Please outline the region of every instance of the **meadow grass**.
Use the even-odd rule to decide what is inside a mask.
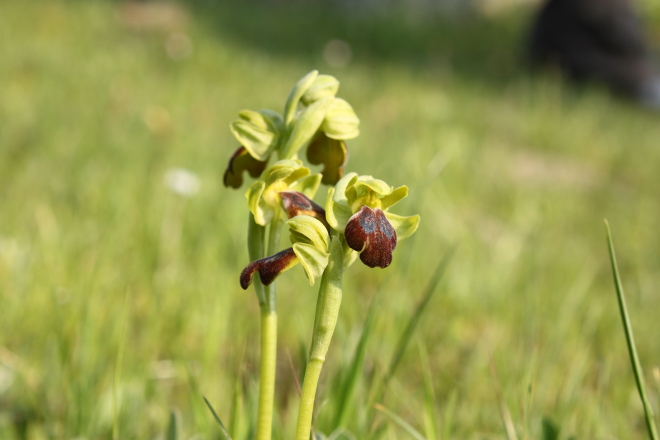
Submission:
[[[607,216],[614,232],[641,364],[645,366],[651,405],[659,404],[660,348],[657,343],[660,269],[658,217],[660,115],[614,97],[596,87],[576,90],[551,75],[530,77],[516,62],[530,9],[521,7],[489,19],[474,15],[443,21],[392,12],[369,15],[288,3],[278,9],[259,3],[213,5],[200,0],[184,5],[185,17],[168,24],[129,27],[115,2],[5,0],[0,5],[0,439],[86,438],[153,438],[180,431],[180,438],[221,438],[221,433],[202,396],[207,398],[235,440],[251,438],[257,400],[259,309],[254,293],[241,291],[237,276],[247,263],[244,193],[224,189],[221,180],[228,158],[237,146],[227,126],[241,108],[278,108],[295,80],[314,68],[336,76],[362,122],[360,138],[350,142],[349,170],[364,169],[394,185],[407,184],[411,191],[400,212],[421,212],[421,229],[398,249],[387,272],[354,265],[344,276],[344,303],[321,382],[315,431],[330,434],[341,420],[345,438],[405,438],[410,435],[383,410],[430,440],[511,438],[581,439],[645,438],[646,424],[629,364],[611,277],[602,221]],[[301,378],[316,298],[300,269],[280,281],[280,343],[274,439],[293,438],[298,396],[287,353]],[[187,200],[169,191],[162,182],[167,169],[184,166],[201,178],[201,192]],[[327,66],[321,53],[325,42],[340,37],[352,44],[353,60],[344,68]],[[403,337],[439,264],[455,247],[455,252],[409,338]],[[164,45],[173,32],[184,32],[192,43],[192,53],[179,61],[169,56]],[[660,9],[645,1],[651,36],[660,33]],[[382,395],[380,389],[394,358],[400,360]]]

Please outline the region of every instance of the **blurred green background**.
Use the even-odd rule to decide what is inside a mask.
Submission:
[[[424,432],[424,369],[430,365],[437,404],[434,416],[451,439],[509,439],[501,414],[507,411],[519,438],[593,439],[646,438],[643,414],[630,369],[610,274],[603,219],[610,219],[641,358],[656,411],[660,402],[659,286],[660,282],[660,115],[615,97],[595,86],[577,90],[552,73],[531,76],[520,61],[535,3],[493,0],[455,8],[418,2],[320,3],[293,0],[132,4],[108,1],[4,1],[0,2],[0,439],[50,439],[163,438],[171,411],[181,415],[181,438],[219,439],[219,431],[201,397],[206,396],[239,440],[249,437],[255,410],[259,344],[258,307],[253,291],[241,291],[237,276],[247,263],[244,191],[225,190],[221,181],[228,159],[237,146],[227,126],[241,108],[280,110],[293,83],[313,68],[341,80],[339,96],[351,102],[361,120],[361,137],[349,142],[349,171],[373,175],[395,186],[408,184],[411,194],[396,212],[423,215],[419,232],[397,248],[391,268],[383,271],[356,264],[345,274],[344,304],[321,382],[317,430],[330,434],[335,384],[351,361],[371,303],[376,302],[375,325],[353,400],[345,438],[364,438],[372,423],[383,424],[382,439],[408,438],[404,431],[366,406],[372,382],[384,374],[397,341],[442,258],[455,246],[456,252],[381,403]],[[280,344],[275,439],[292,438],[298,399],[288,355],[300,375],[314,315],[315,293],[299,268],[280,278]],[[200,192],[183,198],[163,183],[168,170],[183,167],[199,177]],[[660,5],[649,0],[640,3],[652,46],[660,42]]]

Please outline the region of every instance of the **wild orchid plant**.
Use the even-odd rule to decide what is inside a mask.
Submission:
[[[331,76],[312,71],[296,83],[286,102],[283,115],[271,110],[243,110],[231,125],[231,131],[241,145],[231,158],[223,180],[226,187],[239,188],[242,184],[245,170],[256,179],[246,193],[249,208],[248,247],[251,263],[241,272],[240,285],[244,290],[253,284],[261,309],[261,365],[256,440],[271,440],[275,383],[277,338],[277,304],[276,277],[300,262],[312,286],[320,278],[320,284],[310,352],[304,379],[295,440],[308,440],[310,436],[315,397],[319,377],[337,320],[342,296],[342,279],[344,271],[359,257],[362,262],[372,268],[389,266],[398,242],[414,233],[419,223],[419,215],[404,217],[389,212],[390,208],[408,195],[408,189],[405,185],[396,189],[373,177],[354,173],[343,174],[349,153],[345,141],[357,137],[359,133],[359,120],[349,103],[336,96],[340,82]],[[331,185],[324,208],[312,200],[321,183]],[[292,247],[279,250],[281,230],[285,222],[288,227]],[[297,157],[304,147],[309,164],[323,165],[323,173],[315,174]]]

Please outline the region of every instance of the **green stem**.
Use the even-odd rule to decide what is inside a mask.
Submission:
[[[261,309],[261,357],[260,380],[258,412],[257,427],[257,440],[270,440],[272,435],[272,429],[274,396],[276,377],[277,343],[277,314],[276,310],[271,310],[268,306],[268,300]],[[270,287],[266,287],[266,292],[267,298],[272,293]]]
[[[264,287],[259,280],[258,284],[263,288],[263,298],[260,298],[261,316],[261,356],[259,397],[256,440],[270,440],[272,436],[272,431],[275,385],[276,379],[277,343],[277,297],[276,282]],[[280,240],[280,231],[283,219],[277,210],[276,214],[271,222],[269,228],[268,240],[266,240],[265,232],[260,236],[262,249],[265,249],[267,256],[275,253]]]
[[[304,378],[296,435],[296,440],[309,440],[311,430],[316,392],[321,371],[337,321],[342,297],[343,251],[340,241],[337,237],[333,237],[330,247],[330,255],[329,262],[322,277],[318,296],[316,313],[309,359]]]

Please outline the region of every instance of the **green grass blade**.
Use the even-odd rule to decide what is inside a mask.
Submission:
[[[443,440],[450,440],[453,426],[453,422],[456,409],[458,393],[455,388],[451,393],[445,408],[444,415],[444,421]]]
[[[180,436],[179,435],[179,428],[180,424],[178,420],[179,417],[176,411],[171,411],[170,418],[167,430],[166,436],[166,440],[178,440]]]
[[[385,379],[385,385],[393,377],[402,358],[411,340],[417,326],[444,273],[455,252],[455,247],[449,251],[441,261],[434,273],[434,275],[427,287],[423,298],[416,308],[398,342]]]
[[[203,396],[205,402],[208,407],[212,413],[215,419],[219,425],[222,432],[226,440],[232,440],[226,428],[219,417],[211,404],[205,396]]]
[[[128,311],[129,289],[127,288],[125,292],[122,322],[119,345],[115,365],[115,372],[113,384],[113,440],[119,440],[119,420],[121,408],[119,392],[123,359],[125,346],[126,333],[128,318]]]
[[[371,334],[376,313],[375,313],[378,296],[376,296],[371,304],[360,339],[356,348],[355,353],[346,373],[345,379],[342,382],[337,403],[339,407],[333,426],[338,427],[344,426],[353,406],[354,398],[353,398],[358,380],[361,376],[366,354],[366,349],[367,343]]]
[[[424,416],[425,432],[427,440],[439,440],[439,433],[438,418],[436,413],[437,403],[432,376],[432,373],[426,346],[421,341],[418,345],[420,355],[420,359],[423,373],[425,393],[424,408]]]
[[[426,440],[423,435],[414,428],[404,420],[394,413],[382,405],[378,404],[374,404],[374,408],[383,413],[417,440]]]
[[[610,258],[617,295],[619,308],[624,328],[625,335],[631,362],[639,393],[644,409],[646,422],[651,440],[658,440],[658,433],[654,418],[653,410],[649,401],[642,369],[638,356],[634,339],[631,323],[627,309],[624,293],[618,269],[614,247],[611,233],[609,223],[605,220]]]

